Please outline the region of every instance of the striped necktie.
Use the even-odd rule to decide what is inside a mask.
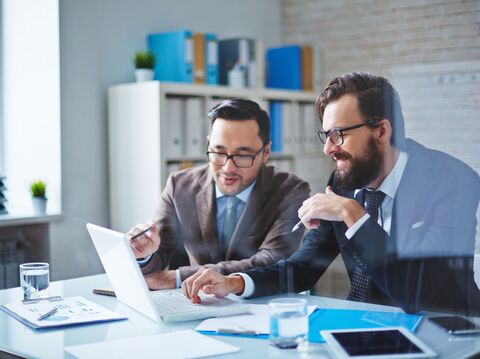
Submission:
[[[368,288],[370,283],[370,278],[365,271],[365,265],[358,255],[354,254],[354,258],[357,264],[351,279],[351,287],[347,299],[354,301],[363,302],[366,300]],[[364,190],[365,207],[366,212],[371,216],[374,221],[378,221],[378,210],[385,197],[385,193],[378,191],[374,191]]]

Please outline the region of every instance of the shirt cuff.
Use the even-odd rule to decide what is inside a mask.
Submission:
[[[244,273],[233,273],[229,275],[238,275],[242,277],[244,281],[244,290],[242,293],[238,295],[234,294],[233,295],[239,298],[247,298],[254,294],[255,289],[255,285],[251,277]]]
[[[181,288],[182,281],[181,276],[180,270],[178,269],[176,269],[176,288]]]
[[[345,235],[348,240],[350,240],[360,228],[370,217],[371,216],[367,213],[366,213],[345,232]]]
[[[150,255],[144,258],[138,259],[137,258],[137,263],[141,266],[139,267],[144,267],[150,260],[152,256],[153,255]]]

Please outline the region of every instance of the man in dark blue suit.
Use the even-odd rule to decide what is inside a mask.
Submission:
[[[325,192],[316,194],[304,202],[298,213],[303,224],[310,230],[299,249],[288,259],[264,268],[255,268],[245,272],[224,276],[209,270],[198,272],[182,285],[186,295],[198,303],[198,290],[223,296],[231,292],[247,298],[291,291],[299,292],[311,288],[340,252],[352,283],[348,299],[399,306],[409,313],[424,310],[435,310],[480,315],[480,292],[474,281],[473,267],[476,227],[476,213],[480,196],[480,180],[478,174],[462,162],[444,153],[429,149],[404,136],[404,122],[398,95],[386,78],[363,73],[351,73],[333,79],[317,100],[317,109],[323,128],[319,133],[326,154],[332,158],[336,166]]]

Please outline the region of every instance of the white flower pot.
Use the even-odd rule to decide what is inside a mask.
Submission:
[[[152,69],[136,69],[135,72],[136,82],[152,81],[154,77],[154,73]]]
[[[32,201],[34,213],[39,214],[44,214],[46,213],[47,199],[48,198],[42,197],[32,197]]]

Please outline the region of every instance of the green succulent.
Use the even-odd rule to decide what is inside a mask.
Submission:
[[[43,181],[39,180],[32,182],[30,186],[30,190],[33,197],[38,197],[45,198],[46,190],[46,185]]]
[[[136,69],[153,69],[155,64],[155,57],[153,53],[148,51],[137,51],[135,54],[133,61]]]

